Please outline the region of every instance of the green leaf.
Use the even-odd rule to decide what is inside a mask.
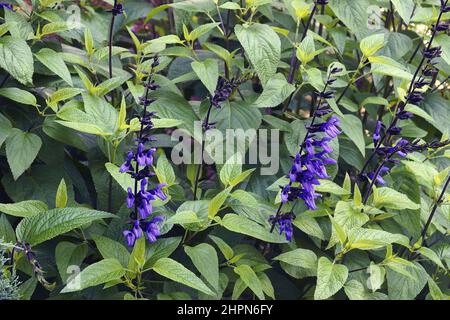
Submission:
[[[211,200],[208,209],[208,218],[212,220],[215,216],[220,210],[222,206],[228,197],[231,191],[232,187],[229,187],[224,190],[223,190],[219,193],[212,199]]]
[[[16,243],[16,238],[14,230],[5,214],[0,214],[0,239],[4,242],[12,243]]]
[[[354,228],[360,227],[370,220],[369,219],[368,215],[362,212],[358,209],[350,202],[343,201],[339,201],[336,205],[334,215],[335,220],[339,225],[343,227],[346,232]]]
[[[125,274],[125,270],[118,260],[114,259],[105,259],[90,265],[68,283],[61,293],[65,293],[79,291],[84,289],[102,284],[107,282],[120,279]]]
[[[412,113],[422,118],[431,124],[434,125],[436,124],[434,120],[431,116],[431,115],[426,112],[426,111],[415,105],[411,104],[407,104],[404,109],[404,110]]]
[[[136,273],[137,274],[144,267],[145,261],[145,256],[146,238],[142,237],[138,239],[137,240],[134,246],[128,263],[128,267],[127,269],[132,271]],[[131,276],[134,280],[135,275]]]
[[[381,287],[384,282],[386,271],[384,268],[372,262],[371,263],[369,269],[370,275],[368,281],[368,287],[370,284],[370,289],[374,292],[381,288]]]
[[[123,267],[127,267],[130,259],[130,254],[124,245],[107,237],[99,236],[94,238],[95,243],[100,253],[104,259],[108,259],[113,258],[119,261]]]
[[[21,241],[25,241],[29,243],[33,246],[80,227],[96,220],[116,217],[110,213],[79,207],[81,208],[59,208],[26,218],[21,221],[17,227],[16,232],[17,238]]]
[[[321,257],[318,262],[317,277],[317,285],[314,294],[314,299],[319,300],[325,299],[329,298],[338,292],[344,285],[347,279],[348,275],[348,270],[346,266],[337,264],[332,262],[326,257]]]
[[[432,249],[426,247],[422,247],[418,249],[418,251],[419,253],[433,262],[438,266],[444,270],[446,270],[445,266],[444,266],[439,257]]]
[[[165,154],[163,154],[159,156],[156,166],[154,169],[160,183],[165,183],[169,186],[171,186],[175,184],[176,177],[173,169]]]
[[[310,35],[308,35],[302,41],[297,49],[296,54],[297,58],[301,61],[303,65],[305,65],[312,60],[321,52],[316,50],[314,42],[314,38]]]
[[[392,0],[392,4],[393,4],[397,12],[406,24],[410,24],[409,23],[413,15],[414,9],[416,8],[413,0]]]
[[[353,228],[348,233],[348,238],[349,246],[354,249],[367,250],[371,250],[381,248],[388,245],[393,243],[397,243],[408,246],[409,242],[408,238],[403,235],[390,233],[385,231],[381,230],[362,228]]]
[[[0,204],[0,211],[12,216],[21,217],[27,217],[31,216],[47,211],[48,209],[47,205],[43,202],[38,200],[27,200],[22,202],[12,203],[4,203]]]
[[[193,223],[197,223],[201,221],[195,212],[191,210],[177,210],[176,214],[170,217],[166,222],[168,224],[178,224],[183,225]]]
[[[148,243],[146,246],[146,262],[144,266],[145,269],[153,266],[155,262],[162,258],[169,257],[178,247],[182,239],[181,237],[172,237],[168,238],[160,238],[157,242],[153,243]]]
[[[203,282],[202,280],[197,277],[194,273],[175,260],[168,258],[160,258],[154,265],[152,269],[157,273],[162,276],[190,287],[209,295],[213,296],[214,294]]]
[[[202,243],[194,247],[185,246],[184,250],[189,257],[192,261],[194,265],[201,274],[207,281],[215,290],[217,293],[219,290],[219,270],[218,257],[215,249],[211,245],[204,243]]]
[[[288,83],[283,75],[279,73],[277,73],[268,80],[266,84],[262,93],[258,97],[256,101],[251,104],[251,107],[262,108],[272,108],[276,107],[280,104],[294,92],[295,86]]]
[[[37,53],[35,53],[36,58],[50,70],[54,73],[60,77],[67,83],[71,86],[73,86],[73,84],[70,73],[67,67],[61,54],[52,50],[48,48],[43,48]]]
[[[34,95],[27,91],[16,88],[1,88],[0,91],[0,95],[5,97],[11,100],[27,105],[35,106],[38,104]]]
[[[355,144],[362,155],[365,156],[365,142],[363,134],[363,129],[361,121],[359,118],[353,115],[348,114],[341,117],[341,122],[340,126],[343,131],[351,140]]]
[[[74,270],[70,266],[80,266],[85,258],[88,252],[88,246],[85,244],[81,244],[77,245],[73,243],[65,241],[62,241],[57,244],[55,251],[55,255],[56,265],[63,283],[67,283],[67,280],[70,276]]]
[[[11,169],[15,181],[30,167],[37,155],[41,147],[42,142],[40,137],[32,133],[22,131],[18,129],[13,129],[11,133],[6,140],[6,152],[8,163]]]
[[[12,75],[16,80],[25,85],[32,84],[32,78],[34,71],[33,56],[30,48],[27,44],[25,40],[9,37],[11,36],[5,36],[0,39],[0,67],[4,69]]]
[[[381,187],[383,188],[378,188],[374,194],[374,201],[373,205],[378,208],[384,207],[386,208],[402,210],[403,209],[410,209],[415,210],[420,208],[420,205],[413,202],[405,195],[393,189],[386,187]]]
[[[317,270],[317,258],[316,254],[312,251],[307,249],[297,249],[281,254],[272,259],[282,261],[288,264],[308,269]]]
[[[55,205],[56,203],[56,208],[63,208],[67,206],[68,197],[67,188],[64,178],[63,178],[60,183],[57,190],[56,198]]]
[[[214,242],[222,253],[224,255],[225,259],[229,260],[234,256],[234,252],[232,248],[223,240],[220,238],[216,236],[210,235],[208,235],[210,239]]]
[[[220,23],[218,23],[214,22],[214,23],[201,24],[201,25],[193,30],[189,35],[189,41],[194,41],[198,39],[200,37],[207,34],[220,25]]]
[[[328,193],[338,195],[347,195],[351,194],[349,192],[332,181],[324,179],[319,179],[320,185],[315,186],[315,190],[319,192],[326,193]]]
[[[240,265],[234,268],[234,272],[239,275],[242,280],[256,295],[260,300],[264,300],[264,294],[263,292],[261,283],[259,279],[254,271],[250,266],[246,265]]]
[[[281,52],[281,43],[279,38],[275,31],[270,26],[257,23],[255,23],[249,26],[235,25],[235,33],[239,41],[243,47],[249,59],[256,71],[264,87],[268,81],[276,72],[277,67],[280,60]]]
[[[121,173],[119,171],[119,167],[114,164],[110,163],[105,163],[105,167],[106,169],[114,179],[122,188],[125,192],[130,187],[134,186],[134,180],[130,175]]]
[[[388,294],[390,299],[395,300],[411,300],[415,299],[422,290],[427,283],[427,280],[429,277],[427,273],[424,269],[419,263],[415,262],[413,267],[405,267],[408,272],[410,276],[405,275],[389,269],[387,269],[387,278]]]
[[[154,126],[153,127],[154,129],[163,128],[170,128],[178,126],[184,122],[182,120],[174,119],[162,118],[164,119],[153,119],[152,121]]]
[[[242,171],[242,158],[240,154],[236,152],[236,154],[228,159],[223,166],[220,172],[220,179],[225,186],[229,185],[231,181],[240,175]]]
[[[300,214],[302,215],[297,216],[295,220],[293,222],[294,225],[302,231],[311,236],[317,237],[318,239],[325,240],[325,236],[317,220],[310,216],[305,214]]]
[[[355,33],[358,39],[362,39],[370,33],[370,31],[367,26],[368,24],[368,12],[367,8],[370,7],[370,1],[366,0],[360,0],[356,1],[350,0],[329,0],[329,6],[336,16],[342,22],[348,27],[351,32]]]
[[[223,217],[222,224],[226,229],[231,231],[247,235],[267,242],[274,243],[286,243],[287,241],[281,236],[276,232],[270,233],[270,228],[266,228],[251,220],[245,217],[234,214],[227,214]]]
[[[360,47],[361,50],[365,57],[369,57],[374,55],[376,53],[382,48],[384,47],[385,43],[385,34],[373,34],[361,40]]]

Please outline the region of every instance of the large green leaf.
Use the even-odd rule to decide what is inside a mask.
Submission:
[[[0,39],[0,67],[4,69],[12,75],[17,80],[23,84],[27,85],[32,83],[32,78],[34,71],[33,56],[30,48],[27,44],[25,40],[14,38],[10,36],[5,36]]]
[[[387,187],[377,188],[374,194],[374,206],[379,208],[383,207],[388,208],[401,210],[404,209],[411,209],[415,210],[420,208],[420,205],[413,202],[405,195],[393,189]]]
[[[233,214],[228,214],[224,216],[222,221],[222,225],[227,229],[231,231],[247,235],[267,242],[274,243],[286,243],[287,241],[275,231],[272,233],[270,233],[270,228],[268,227],[266,228],[255,222],[245,217],[239,215]]]
[[[274,260],[279,260],[291,265],[308,269],[316,270],[317,266],[317,258],[316,254],[312,251],[307,249],[303,249],[299,248],[294,250],[283,253],[274,258]]]
[[[81,208],[63,208],[53,209],[49,211],[23,219],[18,225],[16,230],[17,238],[21,241],[25,241],[29,243],[33,246],[80,227],[96,220],[115,217],[114,215],[109,213],[85,208],[79,207]]]
[[[357,1],[349,0],[330,0],[329,5],[337,17],[348,27],[350,31],[356,34],[359,39],[363,38],[368,35],[370,31],[367,26],[368,26],[368,12],[367,8],[370,6],[370,2],[367,0],[361,0]]]
[[[213,59],[207,59],[203,62],[195,61],[190,64],[192,68],[198,77],[208,90],[211,95],[213,95],[216,88],[219,75],[218,65],[217,60]]]
[[[244,26],[240,25],[236,25],[235,30],[236,36],[243,47],[248,57],[256,71],[264,87],[267,82],[276,72],[277,67],[280,60],[281,50],[281,43],[279,38],[275,31],[267,25],[266,25],[256,23]]]
[[[348,270],[346,266],[338,264],[331,262],[327,257],[321,257],[318,262],[317,279],[317,285],[314,294],[314,299],[318,300],[325,299],[329,298],[338,292],[344,285],[347,279],[348,275]]]
[[[195,266],[211,286],[218,292],[219,288],[219,266],[217,253],[215,249],[210,244],[202,243],[194,247],[185,246],[184,250],[190,258]]]
[[[119,261],[123,265],[121,266],[127,267],[130,258],[130,254],[123,244],[120,243],[109,238],[100,236],[94,238],[95,243],[100,253],[104,259],[108,259],[113,258]]]
[[[84,289],[102,284],[107,282],[120,279],[124,275],[126,271],[120,263],[120,262],[115,259],[105,259],[90,265],[86,268],[79,274],[71,280],[61,292],[61,293],[65,293],[79,291]]]
[[[65,63],[61,54],[52,50],[48,48],[43,48],[37,53],[35,55],[39,61],[43,64],[54,73],[62,78],[66,82],[71,86],[73,85],[70,73]]]
[[[42,142],[40,137],[32,133],[22,131],[18,129],[13,129],[11,133],[6,140],[6,152],[8,163],[11,169],[14,179],[16,180],[30,167],[37,155],[42,145]]]
[[[254,271],[250,266],[246,265],[240,265],[234,268],[234,272],[238,274],[239,275],[241,280],[253,291],[260,300],[264,300],[264,294],[263,292],[261,283],[259,279]]]
[[[255,102],[250,107],[265,108],[272,108],[276,107],[280,104],[294,92],[295,86],[288,83],[283,75],[277,73],[267,81],[263,91],[259,96]]]
[[[204,284],[202,280],[197,277],[194,273],[175,260],[168,258],[161,258],[153,265],[152,269],[157,273],[165,277],[200,291],[208,295],[214,295],[214,293]]]
[[[48,209],[47,205],[43,202],[38,200],[28,200],[15,203],[0,203],[0,211],[5,213],[9,215],[20,217],[26,217],[31,216],[47,211]]]
[[[361,121],[357,116],[347,114],[341,117],[341,122],[340,126],[345,134],[348,136],[357,147],[360,152],[364,157],[365,153],[365,142],[363,134],[363,129]]]

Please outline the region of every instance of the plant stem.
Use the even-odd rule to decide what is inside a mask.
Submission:
[[[197,193],[200,176],[201,170],[202,172],[203,162],[203,155],[205,148],[205,142],[204,137],[202,137],[201,154],[201,162],[198,168],[197,169],[194,186],[194,200],[197,200]],[[214,104],[210,103],[205,120],[203,124],[203,133],[204,133],[208,130],[210,117],[213,105]]]
[[[449,175],[444,186],[438,199],[434,205],[428,218],[425,225],[424,226],[421,233],[421,237],[424,241],[426,235],[427,229],[428,229],[435,214],[438,207],[442,202],[445,195],[447,189],[450,183],[450,175]]]
[[[290,62],[290,66],[288,78],[288,83],[292,84],[294,81],[296,69],[298,68],[297,64],[297,60],[296,53],[297,49],[295,45],[294,45],[292,53]],[[301,37],[300,42],[302,42],[306,36],[315,13],[317,9],[317,4],[315,3],[305,26]],[[289,106],[289,105],[291,101],[294,93],[292,93],[286,102],[283,107],[282,112],[285,112]],[[297,40],[296,38],[295,41]]]
[[[112,12],[112,16],[110,24],[109,33],[109,78],[111,78],[113,77],[112,66],[112,55],[113,37],[113,32],[115,21],[115,16],[114,12]],[[114,8],[118,7],[117,6],[117,0],[115,0],[114,3]]]
[[[389,132],[396,124],[398,120],[398,115],[396,111],[395,114],[391,122],[389,128],[385,132],[383,136],[375,147],[371,155],[365,163],[362,170],[361,169],[361,174],[363,174],[369,163],[377,152],[381,146],[385,141],[389,140],[390,136]],[[425,55],[422,55],[422,58],[417,68],[416,69],[407,92],[407,97],[412,93],[416,80],[416,79],[419,74],[419,72],[423,71],[422,67],[426,59]],[[433,28],[433,31],[430,39],[426,47],[426,51],[430,49],[433,41],[437,32],[437,28]],[[440,13],[436,22],[436,26],[438,25],[441,19],[443,14],[443,10],[440,10]],[[377,176],[375,175],[372,180],[376,180]],[[398,109],[400,102],[396,106],[396,110]],[[371,193],[370,187],[367,193]],[[444,6],[449,1],[447,0]],[[408,100],[404,103],[407,104]]]

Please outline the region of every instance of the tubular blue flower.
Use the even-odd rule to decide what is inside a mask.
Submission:
[[[0,7],[1,7],[8,10],[13,11],[14,11],[14,9],[13,5],[8,3],[0,2]]]
[[[157,237],[159,237],[161,233],[160,230],[158,223],[163,221],[165,219],[161,216],[156,216],[146,223],[145,221],[144,227],[145,225],[144,230],[146,237],[149,241],[149,242],[153,243],[157,241]]]
[[[383,123],[382,122],[378,120],[376,125],[375,130],[373,134],[373,138],[374,144],[377,144],[381,137],[381,129],[383,125]]]
[[[148,190],[149,179],[156,174],[150,170],[154,160],[153,155],[157,149],[146,146],[154,139],[149,135],[149,131],[153,126],[152,118],[155,114],[152,112],[147,112],[147,107],[156,100],[149,97],[149,91],[158,89],[160,87],[153,81],[154,69],[159,64],[157,56],[151,64],[152,71],[149,75],[145,87],[145,94],[139,99],[144,111],[140,118],[141,128],[137,134],[137,145],[135,151],[128,151],[126,160],[119,169],[120,172],[130,174],[135,181],[134,191],[130,186],[127,190],[126,204],[129,209],[134,208],[130,215],[131,220],[130,223],[131,227],[123,232],[124,238],[129,246],[134,246],[135,242],[144,235],[151,242],[155,242],[160,233],[157,223],[162,221],[162,217],[154,217],[148,221],[153,212],[153,206],[151,202],[157,197],[163,200],[168,198],[161,189],[167,184],[158,184],[156,188]],[[136,160],[135,169],[131,163]],[[140,190],[137,189],[140,184]]]
[[[135,198],[131,187],[128,187],[127,192],[127,201],[126,199],[127,206],[128,208],[132,208],[134,206]]]
[[[273,224],[273,225],[277,224],[279,225],[279,229],[280,235],[284,233],[287,241],[291,241],[292,239],[293,233],[292,220],[295,219],[295,214],[291,212],[286,213],[278,215],[271,215],[269,218],[269,222]]]
[[[133,247],[135,243],[136,239],[136,238],[135,234],[131,231],[129,230],[125,230],[124,229],[123,234],[128,246],[131,247]]]
[[[124,173],[130,171],[134,170],[133,169],[132,163],[131,163],[134,157],[134,153],[131,151],[129,152],[128,152],[126,161],[120,168],[120,173]]]

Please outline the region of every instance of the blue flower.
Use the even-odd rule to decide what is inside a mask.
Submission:
[[[132,165],[132,161],[134,158],[134,153],[131,151],[130,150],[127,154],[127,158],[125,164],[124,162],[120,168],[120,173],[124,173],[130,171],[131,171],[134,169]]]
[[[133,247],[135,243],[136,239],[136,237],[132,231],[128,230],[124,230],[123,233],[124,236],[128,246],[131,247]]]
[[[128,208],[132,208],[134,206],[135,198],[131,187],[130,186],[127,190],[127,201],[126,199],[127,206]]]
[[[375,130],[373,134],[373,140],[375,145],[377,144],[381,137],[381,128],[383,127],[383,123],[382,122],[378,120],[376,125]]]
[[[161,222],[165,219],[161,216],[156,216],[149,221],[144,223],[145,227],[144,226],[144,231],[147,239],[152,243],[156,242],[158,236],[159,238],[160,234],[160,228],[157,222]]]
[[[273,224],[277,224],[279,225],[279,229],[280,235],[284,233],[287,241],[291,241],[292,240],[293,232],[292,220],[295,219],[295,215],[291,212],[286,213],[278,215],[271,215],[269,218],[269,222]]]

